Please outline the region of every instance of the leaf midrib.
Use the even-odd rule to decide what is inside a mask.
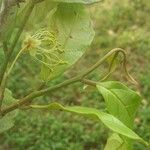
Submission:
[[[101,86],[112,93],[112,95],[114,95],[125,108],[125,109],[127,113],[131,120],[131,116],[129,112],[126,108],[127,106],[122,102],[124,101],[121,101],[119,97],[110,89],[108,89],[103,86]]]

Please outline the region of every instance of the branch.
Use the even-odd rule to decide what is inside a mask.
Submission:
[[[87,79],[82,79],[82,82],[87,85],[94,86],[95,87],[97,83],[97,82]]]
[[[95,85],[95,82],[91,82],[90,80],[85,80],[84,77],[85,77],[95,70],[96,69],[106,60],[113,54],[117,52],[121,52],[124,56],[125,64],[126,62],[126,54],[124,50],[120,48],[115,48],[117,49],[114,49],[107,53],[105,56],[92,66],[83,73],[65,81],[52,87],[47,88],[42,90],[36,91],[31,93],[25,97],[16,102],[11,105],[4,108],[3,108],[1,112],[3,116],[9,112],[10,112],[29,102],[31,102],[34,98],[39,97],[46,94],[51,92],[54,91],[55,91],[63,87],[65,87],[76,82],[83,82],[87,84]],[[126,68],[125,70],[127,71]]]
[[[14,109],[18,108],[23,105],[31,101],[35,98],[51,92],[59,89],[68,85],[72,84],[72,83],[80,81],[80,78],[79,77],[75,77],[73,78],[72,78],[68,80],[64,81],[64,82],[54,86],[46,89],[33,92],[20,100],[9,106],[3,109],[2,108],[1,114],[4,115],[11,111],[16,110]]]

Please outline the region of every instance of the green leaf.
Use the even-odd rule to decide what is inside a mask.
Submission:
[[[64,107],[64,106],[58,103],[51,103],[51,104],[43,106],[37,105],[31,105],[32,108],[41,109],[57,110],[61,110],[77,114],[81,115],[86,116],[93,119],[100,120],[106,126],[113,131],[120,134],[132,139],[137,140],[147,145],[148,143],[146,142],[134,132],[126,126],[119,120],[115,117],[109,114],[105,113],[93,108],[82,107],[76,106],[71,107],[69,106]]]
[[[57,39],[61,46],[64,51],[64,53],[63,53],[59,56],[62,61],[63,59],[66,63],[55,67],[52,72],[47,66],[43,65],[41,71],[41,78],[44,80],[50,80],[60,75],[61,74],[78,60],[83,54],[90,45],[94,37],[94,33],[89,15],[89,14],[83,6],[84,5],[78,4],[59,4],[59,5],[56,12],[50,21],[51,25],[49,26],[49,30],[53,32],[57,35]]]
[[[16,116],[18,112],[18,110],[16,110],[14,111],[9,113],[4,116],[5,117],[0,118],[0,133],[1,133],[9,129],[14,126],[14,119]],[[8,89],[6,89],[4,95],[3,103],[2,107],[6,106],[10,104],[15,101],[17,100],[13,98],[12,95],[11,91]]]
[[[101,1],[99,0],[53,0],[51,1],[58,2],[71,3],[78,3],[89,4]]]
[[[116,117],[121,121],[127,126],[132,129],[133,127],[135,114],[140,103],[141,97],[135,92],[131,90],[120,82],[113,81],[110,81],[106,82],[98,83],[97,86],[98,89],[104,98],[106,104],[107,110],[108,108],[109,113]],[[132,145],[132,141],[124,137],[121,137],[125,140],[124,141],[126,144],[127,149],[131,149]]]
[[[53,1],[45,0],[44,1],[40,3],[35,5],[31,15],[30,16],[29,20],[28,21],[27,28],[29,28],[28,30],[32,31],[31,32],[39,30],[41,27],[45,27],[45,26],[50,18],[48,18],[52,10],[57,7],[57,3],[51,2]],[[20,20],[25,10],[26,9],[27,9],[28,5],[26,5],[26,8],[25,7],[21,14],[18,16],[20,16]],[[19,25],[19,22],[18,23]]]
[[[131,128],[133,127],[133,123],[136,111],[139,106],[141,98],[138,94],[121,83],[119,82],[113,81],[110,81],[106,82],[98,83],[97,86],[98,89],[104,98],[105,102],[106,102],[106,106],[110,114],[111,114],[116,117],[120,120],[126,125]]]
[[[108,139],[105,147],[104,150],[127,150],[126,146],[123,139],[117,134],[115,133],[111,135]]]

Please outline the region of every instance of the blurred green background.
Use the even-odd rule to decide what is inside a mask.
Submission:
[[[128,55],[128,68],[130,72],[136,79],[140,83],[140,87],[135,87],[126,81],[123,71],[119,63],[112,76],[108,80],[120,80],[135,89],[142,93],[143,99],[135,121],[135,129],[138,134],[146,140],[150,142],[150,3],[146,0],[106,0],[89,7],[94,24],[96,35],[92,45],[85,55],[71,70],[64,74],[64,76],[52,82],[51,85],[62,81],[67,77],[73,76],[78,73],[78,70],[82,70],[93,64],[97,60],[110,50],[117,47],[120,47],[126,50]],[[47,112],[26,110],[22,109],[16,119],[15,126],[8,131],[0,135],[0,150],[46,150],[103,150],[109,131],[102,124],[74,115],[62,112]],[[101,96],[97,91],[92,89],[84,90],[82,84],[78,83],[41,98],[43,100],[37,99],[37,102],[46,103],[54,101],[60,102],[67,105],[80,105],[94,107],[100,109],[105,109],[105,105]],[[35,75],[33,67],[34,67],[36,71],[36,67],[28,57],[26,55],[18,61],[22,63],[17,63],[11,79],[8,86],[14,93],[13,97],[20,97],[27,93],[38,84],[38,80]],[[106,72],[108,64],[106,63],[89,77],[97,80]],[[134,147],[135,150],[148,150],[149,148],[135,142]]]

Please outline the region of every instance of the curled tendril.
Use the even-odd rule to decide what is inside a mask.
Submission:
[[[129,81],[135,85],[139,85],[139,84],[129,73],[127,69],[127,59],[125,50],[124,50],[120,48],[116,48],[112,50],[109,52],[113,52],[112,53],[110,56],[115,53],[115,55],[114,55],[110,65],[109,67],[109,71],[108,72],[100,81],[103,81],[107,79],[108,77],[109,79],[109,75],[110,76],[112,72],[112,68],[114,61],[117,57],[119,53],[122,53],[123,55],[123,67],[125,71],[126,76]]]
[[[58,41],[54,33],[48,31],[43,29],[37,32],[33,35],[27,35],[23,43],[23,47],[27,47],[27,49],[34,58],[43,65],[47,67],[52,71],[57,66],[62,65],[68,63],[62,59],[62,55],[64,52],[64,51],[61,46],[61,45]]]

